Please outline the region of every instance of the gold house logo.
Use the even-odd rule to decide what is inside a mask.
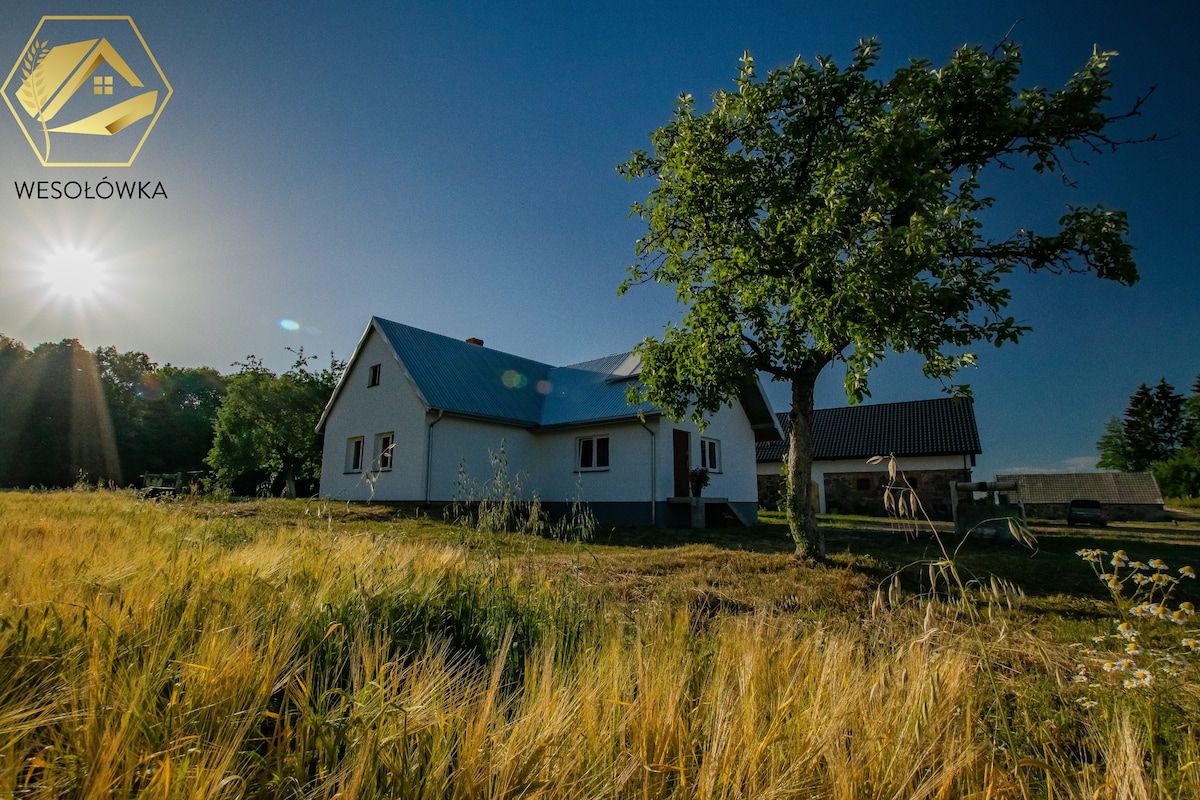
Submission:
[[[131,166],[173,91],[131,16],[48,16],[42,18],[0,90],[15,119],[43,166],[102,167]]]

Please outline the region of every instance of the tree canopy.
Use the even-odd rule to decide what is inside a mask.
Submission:
[[[346,365],[331,356],[327,368],[315,370],[309,368],[310,358],[300,348],[292,368],[277,377],[256,356],[249,356],[239,371],[229,379],[228,390],[217,413],[214,441],[206,462],[215,469],[218,483],[228,486],[247,481],[282,482],[285,496],[296,497],[296,480],[319,478],[322,450],[322,437],[314,431],[321,413]]]
[[[144,472],[175,472],[201,469],[211,443],[213,420],[224,389],[224,380],[214,369],[159,366],[142,352],[120,352],[110,345],[89,352],[75,339],[40,344],[31,351],[7,336],[0,335],[0,452],[0,486],[70,486],[80,479],[124,485],[135,484]]]
[[[1122,420],[1114,417],[1106,423],[1105,432],[1097,444],[1100,455],[1097,467],[1127,472],[1152,471],[1166,496],[1193,497],[1200,495],[1200,375],[1193,386],[1191,396],[1185,399],[1163,377],[1153,390],[1143,383],[1131,397]]]
[[[1039,173],[1062,173],[1065,157],[1109,151],[1121,144],[1105,131],[1114,120],[1137,114],[1142,98],[1125,114],[1110,116],[1101,108],[1109,98],[1111,53],[1095,51],[1059,91],[1016,87],[1022,61],[1019,46],[1007,40],[991,51],[965,46],[941,69],[915,59],[885,80],[873,76],[880,52],[875,40],[864,40],[843,69],[826,57],[796,62],[760,78],[750,55],[745,54],[733,90],[716,92],[709,110],[700,112],[691,94],[680,96],[671,121],[651,134],[652,152],[638,151],[617,169],[628,178],[654,178],[648,197],[632,209],[648,226],[621,292],[647,280],[673,286],[686,312],[660,336],[640,342],[641,380],[631,391],[677,418],[715,412],[761,372],[792,384],[792,439],[788,460],[791,529],[800,553],[823,557],[824,547],[809,500],[813,391],[818,374],[833,361],[844,364],[846,393],[853,403],[868,395],[868,373],[889,352],[917,352],[927,376],[945,381],[975,361],[972,344],[1016,342],[1028,328],[1004,312],[1011,295],[1003,280],[1011,271],[1085,272],[1129,286],[1138,279],[1125,213],[1097,206],[1069,207],[1049,232],[985,230],[983,216],[997,201],[983,190],[989,168],[1026,166]]]

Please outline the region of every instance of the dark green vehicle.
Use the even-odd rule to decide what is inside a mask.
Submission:
[[[1101,503],[1099,501],[1084,499],[1071,500],[1068,506],[1066,519],[1068,526],[1083,524],[1103,527],[1107,525],[1107,519]]]

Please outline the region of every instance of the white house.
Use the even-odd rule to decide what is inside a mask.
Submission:
[[[756,442],[776,441],[782,437],[761,385],[748,386],[736,403],[709,417],[703,434],[690,421],[672,422],[651,405],[629,406],[625,391],[639,373],[640,361],[628,352],[565,367],[555,367],[492,349],[473,339],[462,341],[373,316],[317,425],[324,438],[320,496],[339,499],[447,503],[463,495],[464,482],[485,483],[494,473],[491,455],[504,452],[510,480],[518,479],[526,500],[536,494],[551,511],[563,511],[572,501],[585,500],[602,522],[687,526],[690,519],[688,471],[696,466],[709,469],[711,483],[703,490],[704,502],[751,525],[757,517]]]
[[[883,496],[888,474],[888,463],[867,463],[874,456],[896,456],[897,464],[931,516],[949,519],[952,515],[949,484],[956,481],[969,482],[981,447],[972,402],[965,398],[943,398],[815,410],[812,423],[814,454],[811,494],[821,513],[865,514],[884,515]],[[782,490],[781,470],[790,438],[790,421],[785,413],[778,416],[786,438],[777,442],[764,442],[758,446],[758,468],[761,502],[769,506]]]

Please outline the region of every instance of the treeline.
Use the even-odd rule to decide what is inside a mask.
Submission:
[[[111,346],[88,351],[76,338],[41,344],[29,351],[22,343],[0,333],[0,487],[64,487],[80,482],[121,486],[139,486],[144,473],[203,472],[206,488],[224,487],[236,494],[295,492],[295,486],[312,489],[319,474],[321,442],[313,429],[344,365],[331,359],[329,368],[313,372],[301,349],[291,370],[277,376],[252,355],[229,377],[209,367],[182,368],[154,363],[144,352],[119,352]]]
[[[1133,394],[1122,418],[1112,417],[1106,425],[1105,432],[1097,444],[1101,456],[1097,467],[1127,472],[1152,471],[1164,496],[1193,498],[1200,495],[1200,375],[1192,387],[1192,395],[1186,398],[1162,378],[1153,389],[1143,383]]]

